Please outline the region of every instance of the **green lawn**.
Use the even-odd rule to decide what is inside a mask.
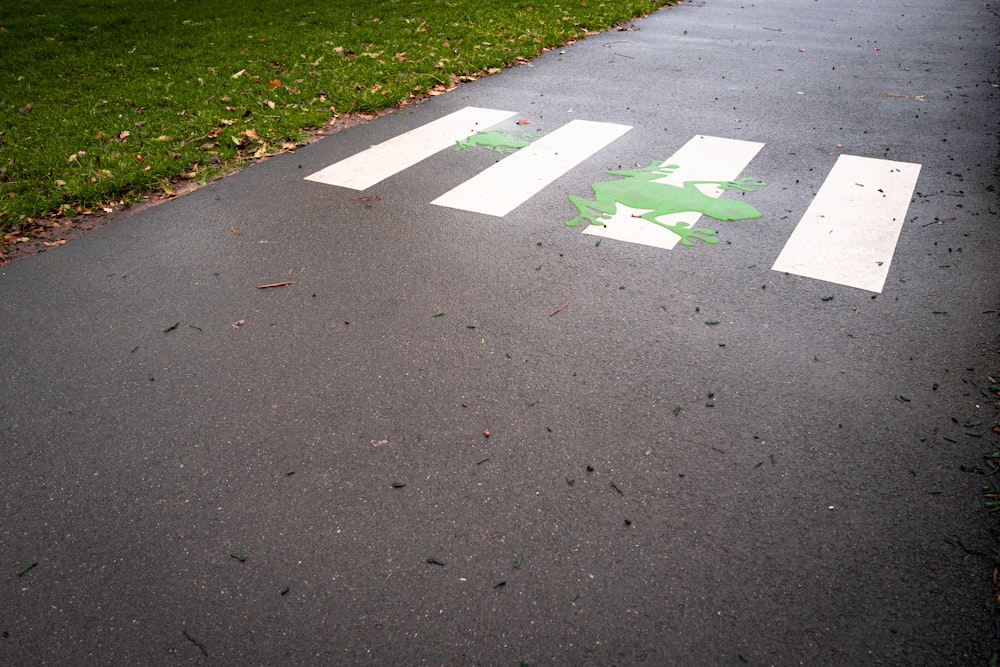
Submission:
[[[0,240],[8,243],[30,233],[40,219],[52,221],[120,207],[152,191],[169,191],[183,180],[200,181],[261,157],[296,147],[308,131],[325,126],[338,114],[387,108],[417,95],[442,92],[462,80],[490,74],[517,60],[652,11],[672,0],[507,0],[493,3],[480,0],[261,0],[255,3],[190,0],[92,0],[19,0],[0,4]]]

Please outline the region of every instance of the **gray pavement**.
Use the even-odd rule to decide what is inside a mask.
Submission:
[[[997,445],[995,402],[978,391],[998,369],[997,10],[981,3],[709,0],[662,10],[624,30],[602,34],[329,138],[0,269],[0,664],[857,665],[986,665],[998,644],[988,603],[995,520],[983,509],[983,475],[964,471]],[[623,124],[633,128],[502,217],[432,205],[430,201],[504,158],[488,150],[442,151],[362,192],[305,180],[308,174],[468,106],[517,112],[500,127],[549,135],[574,119]],[[589,198],[606,171],[665,160],[696,134],[763,143],[741,175],[768,182],[754,192],[722,194],[751,203],[763,217],[732,222],[702,221],[722,242],[665,249],[592,236],[561,224],[576,213],[566,195]],[[842,154],[920,164],[921,169],[883,288],[874,292],[770,269]]]

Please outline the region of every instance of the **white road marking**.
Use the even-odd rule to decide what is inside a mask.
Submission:
[[[922,165],[847,155],[841,155],[773,265],[774,270],[880,293],[884,286],[899,235]]]
[[[502,217],[536,194],[549,184],[587,158],[626,133],[632,127],[618,124],[578,120],[574,120],[514,153],[434,200],[432,204],[494,216]]]
[[[450,146],[454,146],[456,141],[515,116],[517,112],[471,107],[466,107],[460,110],[407,132],[355,154],[306,177],[307,180],[359,190],[364,190]]]
[[[671,175],[653,181],[682,187],[685,181],[724,181],[736,179],[765,144],[755,142],[699,135],[694,137],[664,162],[664,165],[678,165]],[[633,209],[619,204],[615,214],[607,220],[601,220],[601,224],[587,226],[584,233],[611,239],[652,246],[663,249],[672,249],[680,240],[679,236],[668,230],[635,216],[647,213],[651,209]],[[674,224],[683,221],[695,228],[701,216],[696,211],[660,216],[656,219],[666,224]],[[725,192],[713,186],[696,186],[707,195],[718,198]],[[737,222],[717,223],[722,225],[742,223]],[[743,193],[733,191],[737,197]]]

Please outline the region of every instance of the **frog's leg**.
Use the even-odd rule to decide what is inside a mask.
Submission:
[[[616,210],[616,202],[612,201],[611,202],[591,201],[572,195],[568,195],[568,199],[577,209],[578,215],[574,218],[565,222],[564,225],[573,227],[578,226],[579,222],[584,219],[589,221],[592,224],[599,224],[596,219],[611,216]],[[596,217],[589,209],[600,211],[602,215]]]
[[[744,192],[752,192],[757,188],[767,186],[765,182],[748,177],[744,177],[736,181],[685,181],[683,185],[687,188],[702,184],[709,185],[715,185],[720,190],[738,189]]]
[[[718,244],[717,231],[705,228],[691,228],[689,223],[682,221],[672,225],[661,222],[656,219],[657,215],[662,215],[662,212],[651,211],[641,216],[641,217],[678,235],[681,239],[680,244],[686,246],[694,246],[695,242],[691,239],[697,239],[711,245]]]
[[[474,145],[472,142],[460,140],[456,140],[456,144],[455,151],[462,150],[471,150]]]
[[[510,154],[516,151],[518,147],[514,147],[502,145],[491,146],[487,145],[481,144],[483,148],[496,152],[502,155],[506,154]]]

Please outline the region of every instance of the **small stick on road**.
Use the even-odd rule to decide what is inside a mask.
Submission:
[[[552,312],[551,312],[549,316],[551,317],[563,310],[570,304],[571,299],[568,299],[567,302]]]
[[[196,639],[184,628],[182,631],[186,639],[187,639],[197,647],[198,647],[205,657],[210,656],[205,646],[201,642]]]
[[[262,285],[257,286],[257,289],[265,289],[278,287],[296,284],[296,281],[286,281],[282,282],[275,283]]]

